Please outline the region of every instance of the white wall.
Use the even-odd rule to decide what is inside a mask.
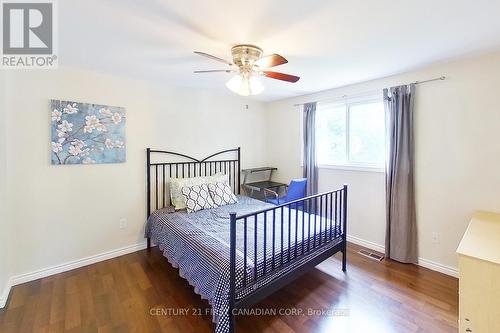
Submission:
[[[375,244],[379,248],[384,244],[385,234],[385,228],[381,228],[379,221],[385,221],[385,176],[383,172],[370,172],[356,171],[321,168],[319,171],[319,191],[323,192],[342,187],[344,183],[349,185],[348,192],[350,207],[348,214],[348,221],[351,222],[348,226],[348,236],[352,237]],[[354,203],[363,203],[362,209],[358,209],[358,206]],[[356,223],[359,221],[365,221],[362,223]]]
[[[5,117],[6,105],[7,83],[7,75],[5,71],[0,71],[0,306],[1,308],[6,300],[5,286],[9,283],[8,282],[11,272],[11,268],[12,258],[9,257],[11,242],[10,227],[11,227],[6,218],[7,214],[6,197],[6,154]]]
[[[263,165],[265,156],[264,114],[262,104],[245,100],[229,92],[227,94],[177,88],[72,69],[63,68],[58,70],[13,72],[9,79],[10,93],[6,102],[7,150],[7,184],[9,213],[8,221],[16,232],[15,250],[10,250],[15,259],[12,275],[18,275],[142,242],[145,219],[145,147],[152,147],[179,151],[201,158],[219,150],[242,146],[242,167]],[[49,102],[50,98],[122,106],[126,108],[127,162],[122,164],[57,166],[50,165],[50,131]],[[128,219],[128,227],[123,230],[119,229],[119,218]]]
[[[416,99],[416,185],[419,255],[427,265],[436,263],[444,268],[457,266],[456,248],[474,211],[480,209],[500,212],[500,107],[497,96],[500,89],[500,52],[435,65],[408,73],[310,95],[278,101],[267,105],[269,135],[268,161],[279,168],[277,175],[283,182],[300,175],[300,128],[299,111],[292,104],[331,98],[340,100],[343,95],[360,95],[390,86],[447,75],[447,80],[418,85]],[[385,229],[384,174],[350,171],[320,170],[320,190],[335,187],[345,182],[351,185],[349,235],[383,246]],[[431,232],[438,232],[441,236],[438,244],[432,243]]]

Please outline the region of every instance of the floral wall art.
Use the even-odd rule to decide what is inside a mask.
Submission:
[[[126,161],[125,128],[126,114],[124,108],[112,106],[56,100],[51,100],[51,160],[53,165],[72,164],[117,163],[122,163]]]

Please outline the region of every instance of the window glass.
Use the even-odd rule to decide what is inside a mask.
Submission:
[[[356,104],[350,106],[349,113],[349,145],[350,161],[354,163],[377,165],[383,165],[385,158],[385,121],[383,104],[379,102],[370,103]]]
[[[360,166],[383,167],[385,159],[385,119],[383,101],[370,99],[364,102],[328,104],[319,103],[316,116],[316,132],[318,163],[322,165],[345,165]]]
[[[318,108],[316,118],[316,137],[318,160],[318,164],[344,164],[347,162],[346,157],[346,146],[347,142],[346,127],[346,105],[328,106]]]

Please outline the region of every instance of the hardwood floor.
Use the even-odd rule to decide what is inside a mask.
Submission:
[[[288,286],[254,306],[253,313],[237,318],[237,333],[274,332],[359,332],[382,333],[424,332],[428,333],[457,332],[458,300],[458,280],[414,265],[405,265],[390,261],[377,262],[357,254],[358,246],[350,244],[348,256],[348,272],[343,274],[339,260],[332,257]],[[0,332],[127,332],[212,333],[213,329],[208,303],[195,294],[192,288],[155,248],[149,252],[145,250],[17,286],[13,288],[7,306],[0,311]]]

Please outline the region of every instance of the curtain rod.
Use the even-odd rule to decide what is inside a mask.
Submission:
[[[332,101],[344,99],[349,97],[353,97],[365,95],[381,91],[382,89],[375,89],[373,90],[364,92],[352,95],[343,95],[338,97],[328,98],[320,100],[308,102],[294,104],[293,106],[300,106],[305,104],[314,102],[319,103],[317,102]],[[446,76],[443,76],[439,77],[426,80],[410,82],[416,85],[435,81],[441,81],[446,79]]]

